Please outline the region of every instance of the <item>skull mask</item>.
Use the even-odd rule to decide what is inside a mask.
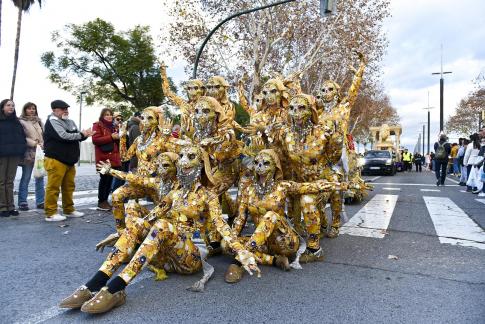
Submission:
[[[309,101],[305,97],[297,96],[291,100],[289,107],[289,111],[288,113],[291,119],[292,124],[302,127],[308,122],[312,116],[312,112]]]
[[[179,181],[183,188],[187,189],[190,188],[195,181],[200,178],[202,167],[202,159],[201,154],[199,150],[196,146],[183,147],[179,154],[179,159],[177,163],[177,174]]]
[[[190,102],[196,102],[200,97],[204,95],[205,91],[205,89],[204,85],[202,81],[197,79],[192,79],[194,80],[190,80],[186,83],[185,88],[188,98]]]
[[[206,97],[202,97],[195,106],[194,116],[193,118],[195,129],[195,137],[201,139],[208,137],[214,133],[217,129],[217,112],[212,103],[210,99]]]
[[[265,102],[268,106],[272,106],[279,105],[281,101],[281,93],[276,84],[268,81],[263,87],[262,91],[262,95]]]
[[[217,100],[222,103],[226,101],[227,101],[227,89],[229,85],[225,79],[223,77],[219,76],[212,76],[207,83],[206,88],[206,94],[211,97],[215,98]]]
[[[158,162],[159,167],[158,168],[158,173],[160,177],[164,180],[174,179],[176,175],[176,161],[179,157],[174,153],[169,152],[171,153],[163,153],[159,155]]]
[[[149,108],[146,108],[142,113],[140,117],[141,120],[140,125],[140,130],[142,134],[149,134],[153,131],[155,130],[158,125],[158,118],[157,114],[153,109]]]
[[[276,164],[273,158],[269,154],[261,153],[261,152],[255,157],[254,162],[254,169],[255,175],[257,182],[262,183],[267,183],[273,181],[276,170]]]
[[[339,95],[340,87],[338,84],[333,81],[329,80],[325,81],[322,87],[319,91],[317,95],[317,100],[321,100],[324,104],[330,103],[335,100],[339,100]]]
[[[254,101],[257,112],[258,110],[259,112],[262,108],[263,102],[263,96],[260,94],[259,94],[255,96]]]

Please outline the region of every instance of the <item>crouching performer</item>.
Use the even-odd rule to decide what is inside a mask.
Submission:
[[[166,152],[159,155],[158,159],[158,171],[154,177],[144,177],[136,174],[123,172],[112,168],[109,162],[100,162],[97,166],[98,171],[102,174],[109,174],[119,179],[124,180],[130,184],[138,187],[142,187],[156,192],[156,197],[155,204],[157,204],[172,190],[178,188],[178,182],[176,176],[176,162],[178,158],[178,154],[171,152]],[[127,247],[120,250],[127,252],[128,248],[133,251],[135,246],[139,245],[145,237],[152,224],[143,219],[150,211],[138,203],[133,201],[126,206],[126,228],[122,231],[121,238],[125,234],[125,239],[118,240],[121,235],[117,232],[110,235],[96,245],[96,250],[102,250],[107,246],[111,246],[118,241]],[[154,268],[152,269],[157,272],[157,280],[159,275],[163,277],[163,273]],[[118,257],[128,261],[127,257],[118,253]],[[116,269],[120,264],[115,264]],[[133,240],[127,240],[126,236]],[[131,246],[127,246],[128,242]]]
[[[254,270],[259,276],[260,272],[253,254],[247,251],[232,233],[231,229],[223,219],[217,196],[212,194],[206,187],[213,179],[210,170],[205,170],[208,165],[207,154],[197,147],[189,146],[181,150],[177,164],[177,177],[179,181],[179,188],[171,191],[153,211],[144,218],[148,222],[155,221],[146,237],[126,267],[114,279],[108,280],[114,271],[106,263],[112,259],[117,258],[116,254],[121,252],[116,248],[109,257],[107,261],[90,281],[76,290],[73,294],[62,301],[60,306],[66,308],[81,308],[81,311],[89,313],[104,313],[115,307],[123,305],[126,299],[125,288],[147,264],[156,258],[157,264],[164,264],[166,271],[173,271],[183,274],[194,274],[202,269],[204,273],[203,278],[195,283],[190,289],[196,291],[202,291],[214,270],[205,260],[208,250],[205,238],[205,228],[210,221],[237,256],[236,258],[251,275]]]
[[[307,246],[294,229],[285,216],[285,202],[288,194],[304,194],[324,192],[343,186],[343,184],[329,182],[322,180],[311,183],[300,183],[283,180],[283,170],[277,153],[271,149],[266,149],[259,152],[254,161],[254,178],[242,194],[238,215],[234,221],[233,232],[249,251],[254,253],[260,263],[266,265],[274,265],[286,271],[291,268],[300,269],[299,258]],[[240,265],[232,264],[225,273],[225,282],[234,283],[240,281],[244,272]],[[250,215],[256,227],[255,232],[249,238],[240,236],[247,220],[248,215]],[[230,246],[225,246],[225,252],[232,253]],[[294,259],[290,265],[289,259]]]

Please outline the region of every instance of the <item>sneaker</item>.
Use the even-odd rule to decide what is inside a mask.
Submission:
[[[112,208],[112,206],[106,201],[99,203],[98,204],[97,210],[104,211],[110,211]]]
[[[9,212],[10,216],[17,216],[19,215],[19,211],[14,209],[15,210],[10,210]]]
[[[39,204],[35,207],[38,209],[42,209],[43,211],[44,207],[44,203],[40,203],[42,204]]]
[[[28,205],[26,204],[23,204],[19,205],[19,210],[22,211],[28,211],[29,209]]]
[[[472,191],[473,194],[477,194],[480,193],[481,190],[476,189]]]
[[[63,215],[69,217],[74,218],[78,218],[84,216],[84,213],[82,212],[74,211],[71,213],[63,213]]]
[[[468,186],[467,187],[466,192],[472,192],[472,187]]]
[[[45,221],[50,222],[57,222],[66,220],[66,217],[62,215],[58,214],[54,214],[54,215],[45,217]]]
[[[459,186],[466,186],[466,183],[465,182],[461,182],[460,181]]]
[[[482,192],[478,194],[478,197],[485,197],[485,192]]]
[[[438,186],[440,186],[440,181],[438,180],[436,184]]]

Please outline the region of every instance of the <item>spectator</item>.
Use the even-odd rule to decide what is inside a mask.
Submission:
[[[419,152],[414,155],[413,159],[414,165],[415,163],[416,172],[422,172],[422,167],[423,159],[422,155]]]
[[[430,158],[430,153],[428,152],[425,156],[425,168],[426,170],[430,170],[431,161]]]
[[[94,133],[90,129],[79,131],[74,121],[69,119],[68,104],[61,100],[56,100],[51,103],[52,113],[48,118],[45,125],[44,134],[44,149],[45,157],[44,164],[47,174],[47,181],[45,197],[45,221],[62,221],[69,217],[81,217],[85,214],[74,210],[73,194],[75,189],[75,184],[74,180],[76,172],[75,165],[78,161],[80,156],[80,146],[79,142],[85,140]],[[58,197],[61,190],[62,192],[62,201],[63,215],[58,214],[57,205]]]
[[[13,195],[14,181],[18,165],[24,156],[26,149],[26,141],[23,129],[16,115],[14,102],[8,99],[5,99],[0,102],[0,217],[16,216],[20,214],[15,208]]]
[[[466,148],[469,143],[468,139],[462,138],[460,140],[460,147],[457,154],[459,167],[460,167],[460,180],[459,185],[462,186],[466,186],[467,176],[467,168],[465,164],[464,166],[464,157]]]
[[[118,134],[121,126],[123,122],[123,118],[120,112],[114,112],[113,116],[114,130]],[[125,183],[125,181],[117,178],[113,177],[113,179],[111,187],[111,192],[112,192]],[[129,170],[129,161],[125,161],[127,162],[121,162],[121,168],[120,170],[124,172],[128,172]],[[117,140],[118,148],[119,150],[119,139]]]
[[[485,197],[485,162],[484,164],[485,158],[485,126],[481,128],[479,136],[481,137],[481,146],[480,150],[479,155],[482,159],[480,164],[480,171],[481,169],[480,176],[481,184],[482,188],[482,192],[479,193],[478,196],[483,197]]]
[[[92,139],[93,143],[95,146],[95,156],[96,164],[102,161],[104,162],[108,160],[113,168],[118,170],[121,168],[121,164],[119,150],[119,134],[113,122],[113,111],[109,108],[104,108],[101,112],[98,121],[94,123],[92,128],[94,132]],[[98,186],[98,210],[107,211],[111,210],[111,206],[108,202],[108,198],[112,188],[113,177],[108,174],[100,174],[100,180]]]
[[[466,148],[464,158],[464,165],[466,166],[467,174],[467,183],[470,176],[473,164],[473,160],[475,159],[475,156],[478,156],[478,151],[475,147],[479,146],[478,138],[478,134],[476,133],[471,135],[470,136],[470,141]],[[467,192],[470,192],[474,189],[467,184]]]
[[[437,180],[437,186],[444,185],[449,157],[451,150],[451,145],[447,142],[448,138],[443,132],[441,132],[439,137],[439,141],[434,143],[435,157],[435,172]]]
[[[141,113],[139,112],[135,112],[133,116],[130,119],[127,124],[127,129],[128,139],[127,144],[128,148],[132,145],[136,138],[141,134],[140,130],[139,125],[141,121]],[[134,157],[130,159],[129,170],[132,171],[137,168],[137,164],[138,162],[136,156],[134,156]]]
[[[408,153],[408,149],[405,149],[404,153],[403,154],[404,171],[411,171],[412,169],[412,155],[409,151]]]
[[[18,201],[19,210],[24,211],[30,210],[27,203],[28,187],[34,166],[36,150],[39,145],[43,150],[43,124],[41,120],[38,116],[37,107],[35,103],[29,102],[24,105],[21,116],[19,118],[24,130],[26,137],[27,149],[25,153],[22,165],[22,175],[19,186]],[[44,198],[45,194],[44,189],[44,177],[35,177],[35,199],[37,209],[44,209]]]
[[[451,158],[451,173],[455,176],[457,176],[459,174],[459,170],[457,154],[459,149],[459,147],[457,143],[453,143],[451,147],[450,160]]]
[[[469,174],[467,182],[467,192],[479,193],[482,185],[480,172],[480,168],[482,160],[482,157],[479,155],[481,147],[481,143],[480,138],[478,134],[474,134],[474,141],[471,143],[473,146],[467,161],[470,168]]]

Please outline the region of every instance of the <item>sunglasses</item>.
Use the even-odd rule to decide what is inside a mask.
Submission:
[[[122,121],[123,119],[119,117],[118,117],[114,120],[118,121]]]

